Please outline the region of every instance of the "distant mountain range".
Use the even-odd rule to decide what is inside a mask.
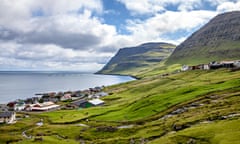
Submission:
[[[185,41],[175,48],[175,45],[167,43],[146,43],[139,46],[133,47],[124,48],[120,49],[116,55],[107,63],[103,69],[97,72],[103,74],[115,74],[132,75],[136,75],[140,73],[148,72],[147,70],[152,68],[154,69],[149,71],[159,70],[164,65],[158,65],[161,61],[166,59],[163,69],[167,66],[175,64],[187,64],[191,65],[195,64],[208,63],[212,61],[233,60],[240,59],[240,11],[230,12],[221,14],[215,17],[188,38]]]
[[[200,29],[194,33],[187,39],[177,47],[167,61],[166,64],[173,64],[177,63],[182,64],[192,64],[207,63],[211,61],[226,60],[231,60],[240,59],[240,11],[233,11],[235,12],[230,12],[218,15],[207,23],[207,24]]]
[[[121,75],[136,73],[149,67],[160,62],[168,57],[173,51],[176,46],[172,44],[166,43],[147,43],[134,47],[121,48],[117,53],[103,68],[103,69],[96,73],[105,74],[123,74]]]

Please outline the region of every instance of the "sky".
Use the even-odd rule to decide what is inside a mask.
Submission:
[[[224,12],[240,10],[240,0],[0,0],[0,70],[41,70],[46,71],[71,71],[94,72],[100,70],[120,48],[135,46],[148,42],[169,42],[177,45],[184,41],[185,39],[215,16]]]

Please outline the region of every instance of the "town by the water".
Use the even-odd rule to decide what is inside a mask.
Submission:
[[[60,110],[65,110],[80,109],[104,105],[104,101],[100,99],[106,96],[111,95],[111,92],[104,91],[105,86],[96,86],[98,87],[91,88],[84,90],[73,91],[59,92],[41,93],[37,93],[35,97],[24,99],[20,99],[10,102],[6,104],[0,104],[0,123],[12,124],[17,122],[16,112],[25,112],[26,114],[29,112],[44,112]],[[226,68],[232,71],[240,70],[240,60],[233,61],[222,61],[220,62],[214,61],[207,64],[191,65],[193,66],[183,65],[181,69],[176,72],[182,72],[192,70],[217,70],[221,68]],[[163,76],[167,76],[170,74],[168,73],[161,75]]]
[[[100,99],[100,98],[108,95],[109,94],[103,91],[104,87],[105,86],[96,86],[98,87],[91,88],[84,90],[73,91],[59,92],[41,93],[34,94],[37,96],[25,99],[18,99],[14,101],[10,102],[6,104],[0,104],[0,123],[5,123],[10,124],[15,123],[17,119],[16,116],[16,112],[44,112],[57,110],[64,109],[77,109],[86,108],[94,106],[99,106],[104,104],[104,101]]]

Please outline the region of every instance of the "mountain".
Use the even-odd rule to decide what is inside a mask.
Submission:
[[[200,29],[194,33],[176,48],[172,54],[166,62],[166,64],[177,64],[175,63],[184,64],[192,64],[207,63],[211,61],[222,60],[231,60],[240,59],[240,11],[230,12],[221,14],[215,17],[211,20],[204,26]]]
[[[147,68],[148,67],[158,63],[168,57],[173,51],[176,46],[172,44],[166,43],[146,43],[135,47],[121,48],[117,53],[103,68],[103,69],[96,73],[103,74],[127,74],[127,75],[139,72]]]

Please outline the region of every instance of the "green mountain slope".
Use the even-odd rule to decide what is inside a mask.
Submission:
[[[131,75],[135,75],[140,72],[156,64],[157,64],[163,60],[171,54],[175,47],[176,46],[171,44],[165,43],[146,43],[139,46],[135,47],[124,48],[120,49],[114,57],[105,65],[103,69],[96,73],[107,74],[116,74]]]
[[[239,143],[240,129],[240,75],[239,71],[233,72],[224,69],[213,71],[189,71],[163,77],[159,76],[154,76],[115,86],[107,87],[106,91],[113,93],[111,96],[107,96],[103,100],[107,103],[103,106],[77,110],[64,110],[42,113],[30,113],[30,118],[24,118],[13,125],[4,125],[0,126],[1,133],[0,136],[0,143],[5,143],[8,141],[19,141],[18,144],[24,144],[36,142],[34,138],[28,139],[22,137],[22,132],[26,129],[26,134],[36,137],[42,137],[44,140],[38,143],[94,143],[99,144],[104,143],[108,144],[117,143],[123,144],[130,143],[161,143],[165,144],[192,143]],[[44,125],[40,127],[35,124],[43,119]]]
[[[233,60],[240,59],[240,11],[233,12],[225,13],[217,16],[199,30],[194,33],[187,39],[177,47],[165,64],[177,64],[175,63],[184,64],[192,64],[207,63],[211,61],[226,60]]]

